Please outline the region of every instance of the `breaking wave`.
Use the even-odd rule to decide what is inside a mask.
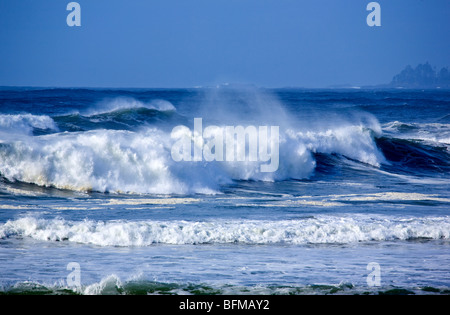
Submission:
[[[7,222],[0,226],[0,238],[21,237],[27,237],[42,241],[63,241],[102,246],[117,246],[121,247],[140,246],[150,246],[156,244],[310,244],[344,244],[360,242],[426,239],[450,239],[450,220],[448,216],[438,217],[408,218],[404,217],[362,216],[324,216],[308,217],[303,219],[274,221],[256,220],[205,221],[201,222],[183,221],[97,221],[90,220],[78,221],[69,221],[62,219],[45,219],[29,216]]]
[[[325,131],[296,132],[288,130],[280,134],[279,167],[275,173],[260,173],[261,162],[183,162],[176,162],[172,159],[171,150],[174,143],[169,132],[156,128],[146,128],[139,131],[115,130],[92,130],[83,132],[55,133],[46,135],[25,137],[18,141],[4,141],[0,145],[0,175],[10,181],[19,181],[43,186],[82,191],[116,192],[129,193],[208,193],[217,191],[222,184],[229,183],[233,180],[258,180],[271,181],[309,178],[314,172],[316,165],[314,153],[338,154],[377,167],[384,162],[384,158],[375,143],[371,131],[360,126],[346,126]]]
[[[191,119],[177,114],[176,108],[168,101],[156,100],[145,103],[131,98],[118,98],[105,102],[83,112],[51,117],[27,114],[11,115],[0,115],[0,176],[10,182],[18,181],[42,186],[79,191],[89,191],[121,193],[189,194],[193,193],[214,194],[219,192],[222,185],[231,183],[236,180],[279,181],[294,179],[299,180],[311,178],[319,169],[326,172],[327,165],[316,166],[324,160],[320,156],[333,156],[332,163],[340,163],[346,159],[350,159],[369,169],[390,166],[389,171],[418,168],[440,172],[450,170],[448,149],[438,145],[446,142],[441,138],[436,145],[395,137],[409,134],[421,126],[406,125],[397,122],[381,126],[374,117],[366,113],[356,113],[350,118],[334,118],[332,122],[325,118],[315,120],[294,118],[286,113],[280,103],[265,96],[256,95],[229,107],[223,105],[201,112],[206,117],[216,117],[216,120],[205,120],[205,128],[208,123],[218,124],[219,130],[224,131],[227,125],[219,124],[217,119],[241,124],[276,125],[280,127],[279,148],[279,168],[273,173],[261,173],[261,165],[269,163],[259,161],[253,162],[247,161],[177,162],[173,160],[171,153],[175,140],[171,137],[171,130],[175,125],[193,124]],[[441,130],[449,130],[445,124],[432,124],[425,129],[431,134],[437,134]],[[242,109],[255,114],[248,119],[242,118],[238,111]],[[202,146],[203,142],[197,143],[192,134],[187,133],[195,146]],[[274,110],[278,114],[272,119]]]

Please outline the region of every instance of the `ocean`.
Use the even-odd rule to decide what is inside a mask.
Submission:
[[[0,87],[0,294],[202,294],[235,295],[304,294],[449,294],[450,287],[450,90],[356,89],[267,89],[244,86],[223,86],[186,89],[81,89]],[[205,157],[177,160],[173,156],[175,126],[183,126],[194,151],[206,143],[192,132],[196,118],[201,118],[202,130],[225,130],[226,126],[275,126],[279,129],[276,172],[261,172],[262,160],[209,160]],[[220,154],[218,144],[212,153]]]

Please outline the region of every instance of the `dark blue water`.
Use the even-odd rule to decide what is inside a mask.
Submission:
[[[450,185],[450,92],[443,90],[270,90],[247,87],[219,87],[196,89],[159,90],[1,88],[0,94],[0,289],[5,292],[112,294],[189,293],[225,294],[229,293],[288,294],[377,292],[400,288],[416,293],[444,293],[449,291]],[[172,130],[183,125],[193,147],[204,148],[207,126],[223,132],[227,126],[279,127],[279,164],[276,172],[262,172],[260,167],[268,161],[207,161],[202,155],[199,161],[175,161],[172,152],[176,139]],[[69,281],[71,262],[80,267],[76,285]],[[201,118],[204,138],[196,138],[194,118]],[[373,281],[371,263],[376,263],[378,283]]]

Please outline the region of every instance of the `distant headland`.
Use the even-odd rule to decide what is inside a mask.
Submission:
[[[335,85],[329,86],[329,88],[338,89],[412,89],[450,89],[450,71],[447,66],[436,71],[436,67],[432,67],[427,61],[425,64],[418,64],[415,68],[410,65],[406,66],[402,71],[393,77],[390,83],[381,84],[375,85],[363,86],[348,84]]]
[[[409,65],[404,68],[400,73],[394,76],[390,84],[388,84],[388,87],[397,88],[443,88],[447,89],[450,88],[450,72],[447,67],[444,67],[438,71],[434,68],[428,63],[420,64],[415,68]]]

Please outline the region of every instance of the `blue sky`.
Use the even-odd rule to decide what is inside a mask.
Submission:
[[[369,27],[366,23],[368,0],[101,0],[78,0],[81,7],[81,27],[69,27],[66,23],[68,0],[0,0],[0,85],[84,87],[186,87],[212,85],[228,82],[253,84],[268,87],[324,87],[341,84],[364,85],[387,83],[408,64],[414,66],[427,61],[438,68],[450,65],[450,0],[390,0],[378,1],[381,7],[381,27]]]

